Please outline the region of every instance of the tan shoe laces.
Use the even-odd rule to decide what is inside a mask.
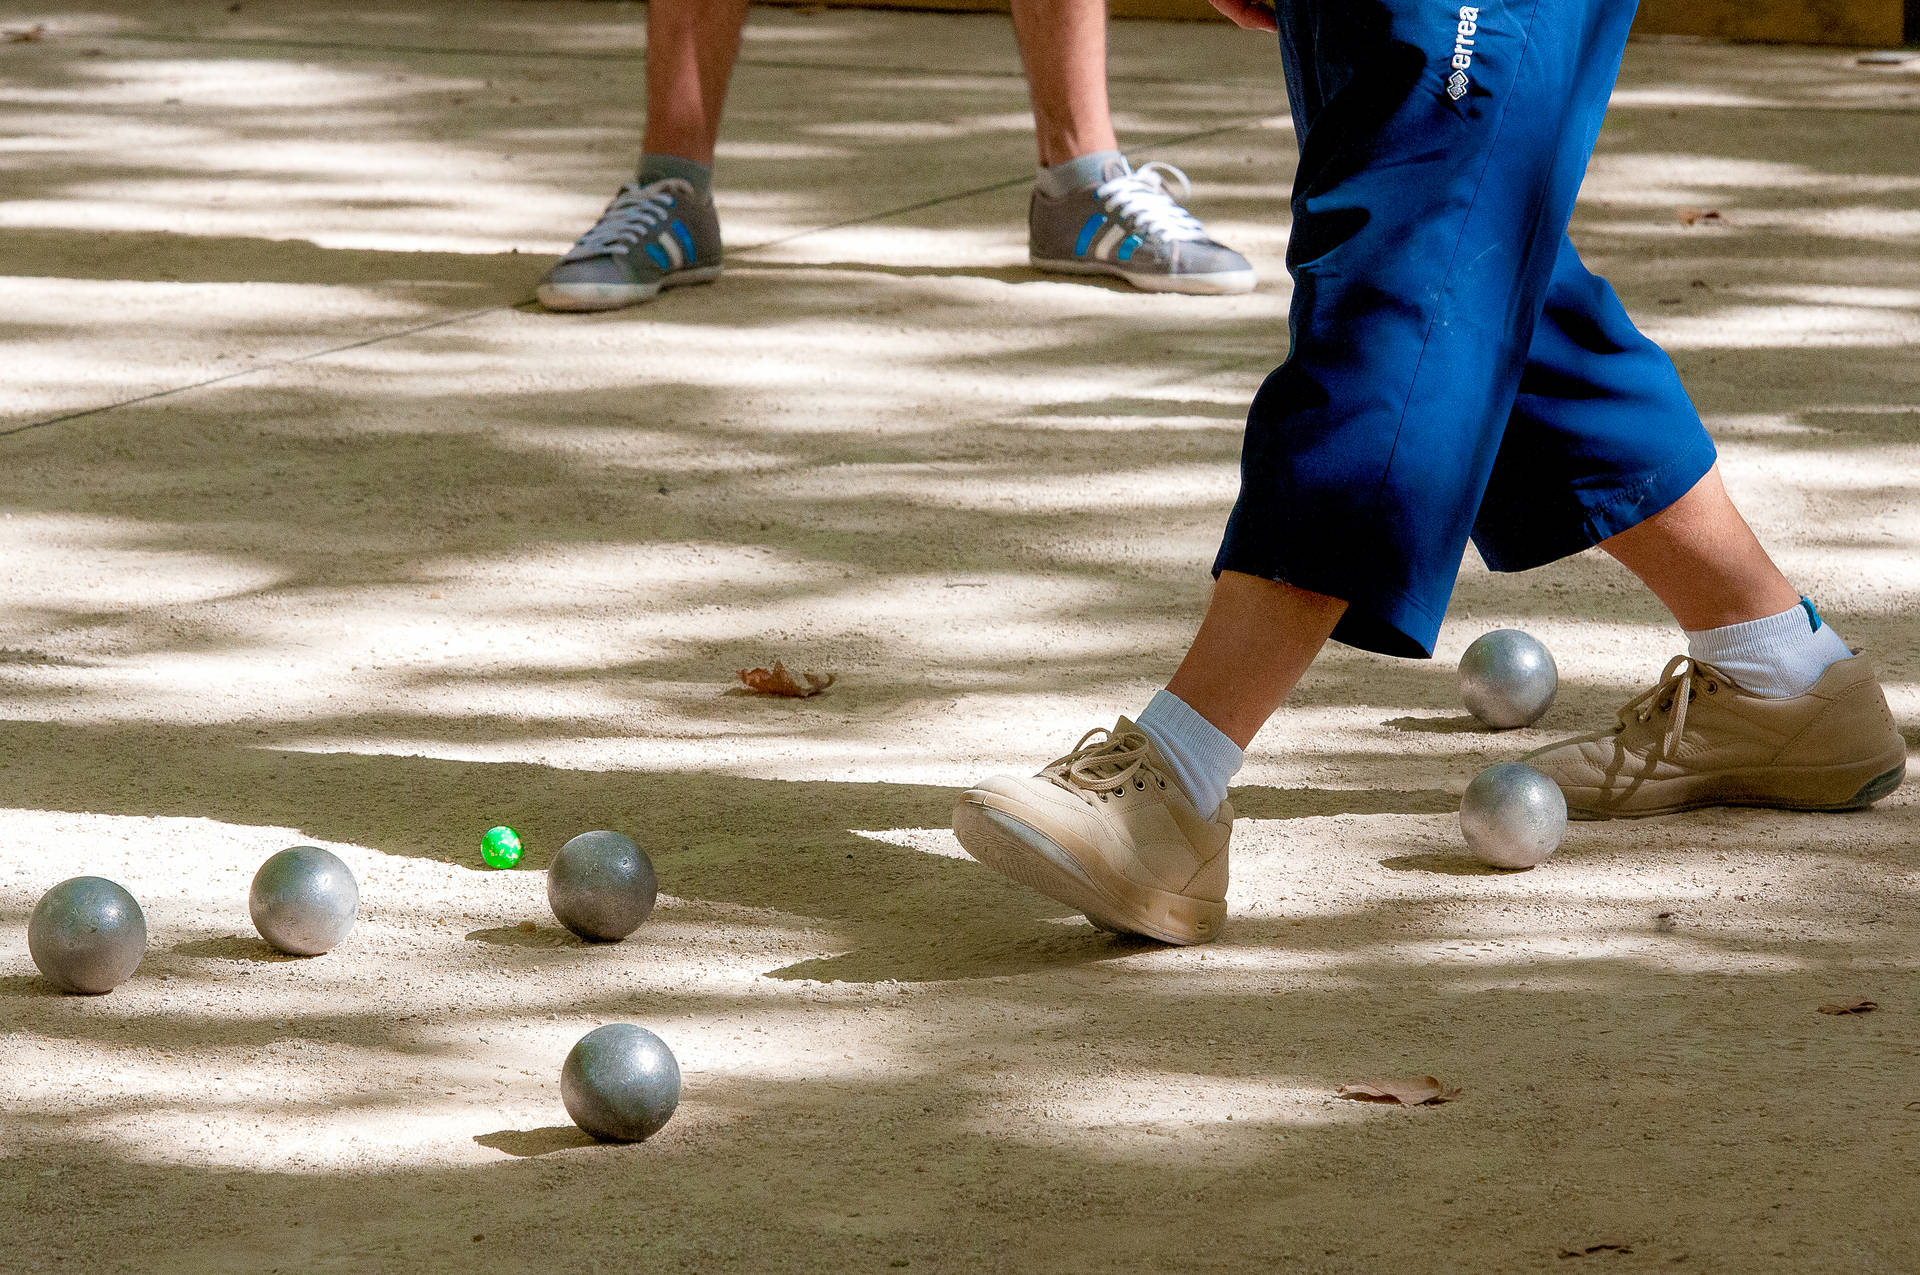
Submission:
[[[1070,792],[1076,789],[1096,795],[1103,801],[1132,782],[1137,788],[1145,789],[1148,777],[1164,789],[1166,781],[1152,762],[1148,738],[1143,731],[1134,728],[1120,733],[1107,728],[1096,728],[1084,734],[1070,753],[1048,764],[1041,773]]]
[[[1623,732],[1633,723],[1648,723],[1656,712],[1671,715],[1663,740],[1662,755],[1671,757],[1682,739],[1694,685],[1700,682],[1707,694],[1714,694],[1727,679],[1718,669],[1680,654],[1669,661],[1658,682],[1619,710],[1615,734]]]

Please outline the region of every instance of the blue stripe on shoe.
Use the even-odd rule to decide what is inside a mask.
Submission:
[[[656,244],[651,243],[644,245],[647,255],[663,270],[668,270],[672,268],[670,259],[665,251]]]
[[[1117,260],[1124,263],[1129,260],[1143,241],[1138,235],[1129,235],[1118,247],[1116,254]]]
[[[1089,217],[1078,236],[1073,250],[1076,257],[1084,257],[1095,235],[1106,220],[1104,215],[1096,214]]]
[[[676,219],[670,225],[670,230],[680,242],[685,252],[687,265],[691,266],[697,263],[698,255],[691,235],[684,223]]]

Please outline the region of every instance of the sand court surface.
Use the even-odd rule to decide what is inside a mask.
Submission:
[[[1009,26],[998,17],[756,9],[718,158],[724,278],[620,314],[547,315],[530,289],[629,172],[639,133],[643,8],[611,3],[179,4],[0,5],[0,75],[0,473],[0,1271],[703,1271],[1908,1272],[1920,1266],[1920,800],[1912,783],[1870,813],[1819,817],[1736,810],[1574,828],[1546,866],[1500,875],[1465,857],[1454,812],[1478,768],[1607,720],[1682,644],[1655,601],[1600,555],[1494,577],[1471,554],[1435,661],[1328,650],[1241,773],[1227,937],[1183,951],[1115,938],[968,860],[947,828],[956,790],[993,770],[1032,769],[1152,694],[1190,639],[1235,483],[1244,406],[1285,351],[1292,132],[1271,44],[1221,25],[1115,24],[1112,89],[1122,141],[1193,176],[1193,209],[1262,273],[1252,295],[1194,299],[1040,276],[1025,261],[1032,129]],[[1920,64],[1860,66],[1850,51],[1636,42],[1575,217],[1574,239],[1678,364],[1720,444],[1727,481],[1787,570],[1846,639],[1875,653],[1908,745],[1920,741]],[[558,1079],[572,1041],[615,1020],[658,1031],[686,1073],[679,1114],[647,1144],[599,1146],[567,1123]],[[113,877],[142,900],[152,937],[139,973],[105,998],[59,996],[27,959],[26,918],[46,888],[79,873]],[[659,871],[659,910],[624,944],[584,946],[553,921],[539,870],[569,836],[603,826],[635,836]],[[359,877],[360,924],[327,956],[283,958],[247,922],[247,881],[270,853],[303,842],[334,850]],[[1461,710],[1453,665],[1476,635],[1521,626],[1552,647],[1563,687],[1542,723],[1495,735]],[[1462,1088],[1456,1101],[1416,1110],[1337,1099],[1338,1086],[1412,1073]],[[839,677],[818,699],[779,701],[732,690],[734,670],[779,660]],[[480,833],[506,822],[528,843],[521,870],[485,870]]]

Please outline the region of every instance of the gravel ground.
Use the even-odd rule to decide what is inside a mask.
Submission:
[[[1040,278],[1024,262],[1029,119],[1004,19],[832,11],[756,13],[719,163],[727,277],[628,314],[561,318],[525,303],[538,272],[594,216],[636,149],[641,10],[582,3],[162,4],[4,5],[0,28],[43,36],[0,46],[0,270],[7,299],[0,548],[0,1270],[17,1271],[1464,1271],[1911,1272],[1920,1262],[1920,872],[1913,786],[1870,813],[1826,818],[1737,811],[1575,829],[1548,865],[1498,876],[1462,857],[1453,810],[1477,767],[1605,719],[1680,647],[1670,622],[1620,569],[1591,555],[1511,578],[1468,564],[1436,661],[1415,664],[1332,650],[1256,746],[1240,786],[1230,933],[1211,948],[1167,951],[1110,937],[966,860],[946,827],[953,790],[986,771],[1034,766],[1152,693],[1190,637],[1229,500],[1244,404],[1284,350],[1290,129],[1272,49],[1225,27],[1119,25],[1113,92],[1128,143],[1193,175],[1195,209],[1264,273],[1252,296],[1180,299]],[[1903,731],[1920,743],[1920,359],[1920,67],[1858,66],[1849,52],[1637,43],[1576,218],[1575,237],[1679,363],[1721,444],[1729,486],[1840,633],[1877,654]],[[594,1146],[565,1121],[558,1070],[571,1041],[604,1021],[640,1021],[670,1041],[687,1076],[679,1115],[646,1145]],[[24,927],[41,891],[80,872],[112,876],[142,899],[153,938],[137,976],[104,998],[60,997],[32,973]],[[552,922],[538,870],[569,835],[622,828],[654,854],[662,906],[629,942],[584,947]],[[248,925],[246,883],[272,851],[324,844],[359,875],[360,926],[326,957],[281,958]],[[1529,628],[1558,656],[1562,697],[1538,727],[1493,736],[1462,715],[1451,666],[1474,635],[1501,624]],[[733,670],[779,658],[841,679],[805,703],[729,691]],[[1408,1073],[1461,1087],[1455,1102],[1413,1110],[1337,1100],[1339,1085]],[[506,821],[529,843],[522,871],[483,870],[479,834]],[[1865,1016],[1816,1012],[1853,996],[1880,1002]]]

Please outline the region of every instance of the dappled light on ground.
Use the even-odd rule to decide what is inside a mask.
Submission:
[[[640,9],[604,3],[179,8],[127,1],[47,14],[44,40],[0,46],[0,269],[9,290],[0,562],[0,1199],[10,1268],[165,1271],[655,1267],[694,1270],[1570,1270],[1588,1260],[1690,1271],[1904,1270],[1911,1241],[1912,1012],[1920,807],[1908,788],[1871,813],[1812,818],[1742,810],[1576,828],[1545,866],[1501,874],[1464,856],[1454,810],[1475,770],[1610,717],[1680,644],[1655,603],[1597,554],[1508,578],[1469,562],[1434,662],[1328,652],[1241,774],[1230,929],[1217,946],[1179,951],[1109,935],[967,859],[947,827],[957,787],[991,770],[1033,768],[1152,693],[1190,637],[1229,502],[1245,405],[1286,345],[1285,233],[1294,141],[1271,48],[1221,26],[1116,26],[1113,89],[1129,148],[1192,173],[1195,209],[1263,275],[1243,298],[1156,297],[1034,273],[1022,237],[1032,140],[1004,19],[773,9],[753,17],[719,160],[727,275],[639,311],[554,317],[526,303],[532,282],[629,170],[639,122]],[[1907,739],[1919,740],[1920,190],[1911,155],[1920,79],[1833,52],[1636,44],[1574,228],[1581,249],[1675,356],[1721,446],[1729,486],[1839,633],[1876,654]],[[570,1043],[605,1021],[640,1021],[669,1040],[686,1075],[682,1109],[653,1142],[603,1147],[566,1124],[557,1077]],[[44,889],[82,871],[114,877],[142,900],[153,936],[139,974],[105,998],[54,996],[25,956],[26,917]],[[540,871],[568,836],[623,828],[652,853],[663,891],[657,914],[625,944],[586,945],[554,924]],[[282,957],[247,922],[246,883],[268,853],[299,842],[333,849],[360,878],[360,925],[325,957]],[[1461,713],[1452,665],[1475,635],[1521,625],[1554,649],[1563,687],[1543,722],[1495,735]],[[1410,1111],[1339,1100],[1340,1085],[1430,1073],[1463,1094]],[[806,701],[735,694],[735,671],[781,661],[839,679]],[[528,843],[521,870],[483,871],[478,837],[505,822]],[[1862,996],[1879,1011],[1829,1017],[1816,1006]]]

